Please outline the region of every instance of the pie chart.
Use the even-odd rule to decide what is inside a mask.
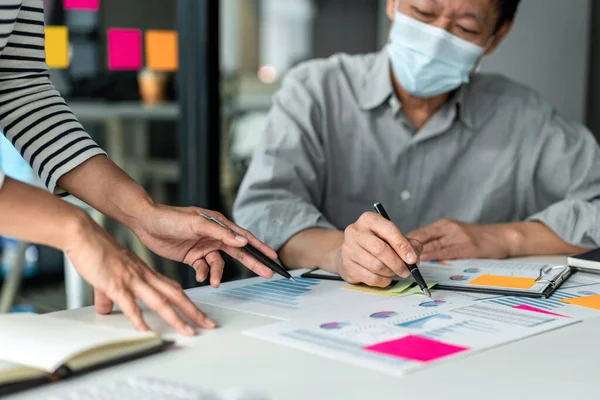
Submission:
[[[441,300],[432,300],[434,301],[430,301],[424,302],[419,304],[420,307],[424,307],[428,308],[432,307],[436,307],[440,305],[445,303],[447,301]]]
[[[589,296],[596,295],[597,293],[590,291],[579,291],[578,294],[580,294],[584,296]]]
[[[330,322],[328,323],[324,323],[320,325],[321,330],[322,329],[329,330],[336,330],[341,329],[349,325],[348,323],[338,322]]]
[[[371,318],[379,319],[383,319],[390,318],[398,315],[396,314],[398,313],[391,311],[383,311],[381,312],[377,312],[370,315]]]

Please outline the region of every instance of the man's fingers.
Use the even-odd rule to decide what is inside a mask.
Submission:
[[[222,250],[240,262],[246,267],[254,272],[258,275],[264,278],[270,279],[273,275],[273,271],[246,252],[243,249],[226,246]]]
[[[143,318],[142,312],[131,293],[124,291],[115,299],[121,311],[131,322],[134,327],[139,331],[146,331],[150,330]]]
[[[403,261],[408,264],[412,264],[418,262],[418,257],[416,252],[407,238],[403,236],[401,232],[394,223],[376,214],[369,213],[366,218],[367,220],[368,228],[374,233],[390,245],[392,248]]]
[[[470,258],[474,258],[474,254],[466,249],[462,246],[451,246],[429,252],[425,252],[421,257],[421,261],[444,260],[463,259]]]
[[[447,224],[447,220],[439,220],[432,224],[417,229],[408,233],[406,236],[415,239],[424,244],[436,239],[443,237],[446,233],[445,227]]]
[[[379,287],[384,288],[390,286],[392,281],[391,277],[382,276],[375,273],[365,268],[356,262],[352,260],[348,260],[345,264],[346,265],[345,272],[345,279],[350,283],[363,283],[369,286],[375,287]]]
[[[205,259],[208,264],[209,264],[210,268],[210,285],[215,288],[219,287],[223,275],[225,263],[218,251],[215,251],[208,254]]]
[[[192,268],[195,270],[196,274],[196,278],[197,282],[204,282],[208,276],[209,272],[209,266],[204,259],[198,259],[192,264]]]
[[[185,294],[179,284],[165,277],[157,276],[150,279],[150,283],[154,288],[158,292],[165,295],[168,301],[175,306],[186,316],[198,326],[202,328],[210,329],[216,326],[215,322],[208,318]]]
[[[166,322],[174,328],[181,334],[187,336],[191,336],[195,335],[195,330],[184,321],[175,311],[167,296],[163,293],[158,291],[141,279],[135,283],[133,288],[135,295],[154,311]]]
[[[359,238],[359,242],[362,248],[373,258],[380,262],[384,268],[376,270],[363,263],[361,265],[365,266],[371,271],[383,276],[392,276],[397,275],[402,276],[409,272],[403,260],[399,258],[395,251],[385,242],[377,236],[371,235],[363,235]],[[372,265],[377,266],[376,262],[371,260]]]

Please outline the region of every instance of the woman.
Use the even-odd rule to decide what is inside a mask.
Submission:
[[[51,192],[59,196],[72,194],[106,215],[117,220],[133,231],[141,241],[158,255],[188,264],[195,269],[197,279],[203,282],[210,274],[210,284],[216,288],[219,284],[225,265],[217,250],[223,250],[263,277],[272,277],[272,271],[240,249],[249,242],[275,260],[276,253],[247,232],[217,213],[196,208],[169,207],[155,203],[141,187],[106,157],[85,131],[50,82],[44,52],[44,17],[42,0],[3,0],[0,4],[0,123],[3,132],[29,163]],[[29,242],[49,245],[64,251],[82,276],[95,288],[95,309],[102,314],[110,313],[115,302],[138,330],[148,330],[135,300],[141,300],[185,336],[196,332],[175,312],[177,308],[199,327],[210,328],[216,326],[186,297],[179,284],[156,273],[133,254],[127,251],[79,209],[43,191],[12,180],[0,173],[0,234],[14,236]],[[215,216],[243,236],[238,236],[199,216],[200,211]]]

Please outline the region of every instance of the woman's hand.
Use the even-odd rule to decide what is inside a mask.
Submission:
[[[220,285],[224,267],[224,262],[218,251],[221,250],[233,257],[260,276],[266,278],[271,278],[274,272],[244,251],[242,247],[249,243],[275,261],[277,257],[276,252],[260,241],[249,232],[239,227],[219,213],[212,211],[194,207],[172,207],[160,205],[153,205],[150,210],[137,219],[130,227],[147,247],[160,256],[190,265],[196,272],[196,279],[200,282],[204,281],[210,274],[210,283],[214,288]],[[237,235],[213,222],[201,217],[200,212],[216,218],[235,231]]]
[[[134,254],[124,248],[85,214],[78,218],[76,222],[65,228],[68,237],[67,246],[64,251],[82,277],[94,287],[96,312],[109,315],[115,302],[138,330],[145,331],[149,329],[143,318],[142,312],[135,300],[140,300],[158,314],[181,334],[189,336],[195,334],[195,329],[187,323],[176,311],[177,309],[195,325],[202,328],[215,328],[215,323],[202,313],[186,295],[178,283],[155,272]]]

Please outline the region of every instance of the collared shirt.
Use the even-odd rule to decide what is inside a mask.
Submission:
[[[269,114],[266,129],[241,186],[234,208],[235,221],[277,250],[294,235],[308,228],[343,229],[354,222],[376,202],[384,204],[391,218],[404,233],[445,218],[474,223],[498,223],[531,220],[543,222],[567,242],[586,247],[600,246],[600,150],[594,137],[583,126],[566,121],[534,91],[500,76],[475,74],[470,83],[461,87],[417,132],[413,129],[393,91],[388,58],[385,52],[359,56],[337,55],[329,59],[307,62],[288,74]]]

